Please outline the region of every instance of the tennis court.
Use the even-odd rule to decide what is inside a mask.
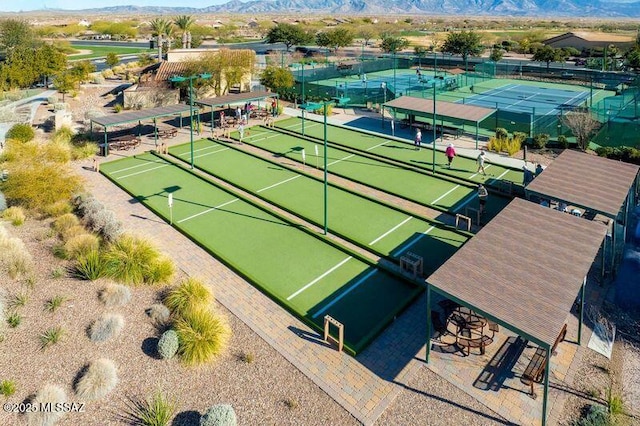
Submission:
[[[465,104],[500,109],[504,111],[537,115],[543,112],[547,115],[558,114],[567,109],[573,109],[586,103],[590,96],[589,90],[574,90],[518,84],[507,84],[500,87],[486,89],[478,84],[469,88],[474,94],[463,99]]]
[[[333,174],[442,211],[463,212],[466,206],[477,208],[476,185],[457,183],[435,177],[427,173],[406,168],[401,166],[335,147],[330,147],[327,152],[328,164],[327,170]],[[249,136],[244,137],[243,142],[250,144],[280,156],[284,156],[302,164],[303,149],[308,166],[313,167],[317,163],[321,168],[325,150],[321,143],[280,132],[276,129],[270,129],[262,127],[253,127]],[[487,203],[485,221],[493,217],[508,204],[509,199],[492,195]],[[428,148],[417,152],[409,147],[415,155],[415,160],[428,162],[432,153]],[[485,167],[488,175],[486,181],[500,178],[490,167]],[[307,123],[305,129],[323,128],[321,123]],[[301,123],[294,123],[288,128],[297,129],[301,128]],[[467,172],[467,178],[472,179],[478,175],[474,172]],[[231,136],[237,139],[239,135],[235,131]],[[368,151],[375,149],[375,144]]]
[[[346,147],[373,154],[380,157],[402,162],[431,172],[433,161],[431,149],[427,144],[428,151],[416,153],[413,143],[387,139],[382,136],[374,135],[355,130],[332,125],[328,125],[328,141],[333,145]],[[436,151],[436,172],[441,174],[476,183],[487,182],[482,175],[475,173],[477,167],[476,158],[455,157],[452,169],[447,168],[448,162],[443,151]],[[522,170],[516,170],[498,165],[491,165],[488,170],[495,177],[488,180],[489,185],[496,180],[509,181],[518,184],[522,184],[523,176]],[[276,127],[301,134],[302,120],[297,117],[276,122]],[[323,139],[323,126],[316,126],[317,122],[307,119],[305,125],[305,135],[321,140]]]
[[[173,226],[247,279],[283,306],[317,328],[321,328],[324,315],[328,314],[345,324],[345,345],[351,353],[359,352],[419,293],[420,289],[364,261],[356,254],[326,241],[277,215],[246,200],[241,196],[216,185],[152,154],[143,154],[102,164],[101,172],[158,215],[169,221],[171,216],[168,204],[168,195],[173,194]],[[211,158],[226,152],[229,148],[213,145],[208,152],[198,152]]]
[[[434,271],[468,239],[466,235],[447,229],[439,222],[426,220],[333,185],[328,185],[328,225],[330,232],[339,236],[381,256],[397,258],[409,249],[424,258],[426,275]],[[194,143],[194,162],[196,167],[235,186],[252,193],[273,204],[319,226],[324,224],[323,181],[239,150],[210,140],[199,140]],[[170,154],[185,161],[190,160],[190,143],[170,148]]]

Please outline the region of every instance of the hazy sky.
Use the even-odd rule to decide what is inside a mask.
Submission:
[[[224,3],[228,0],[190,0],[177,2],[174,0],[24,0],[18,1],[0,0],[0,12],[14,12],[34,10],[38,10],[46,8],[51,8],[72,10],[114,6],[123,5],[150,6],[173,6],[194,7],[199,8]]]

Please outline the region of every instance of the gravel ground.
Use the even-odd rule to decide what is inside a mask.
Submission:
[[[21,293],[28,294],[29,298],[25,306],[17,309],[24,319],[16,329],[7,329],[5,342],[0,343],[0,379],[15,380],[18,392],[7,401],[17,403],[27,399],[46,383],[58,384],[65,389],[70,401],[78,401],[71,386],[78,373],[89,361],[104,357],[114,360],[118,369],[119,383],[113,392],[101,401],[88,403],[84,413],[68,413],[58,426],[128,424],[117,418],[125,412],[128,399],[145,397],[159,388],[177,400],[179,416],[172,426],[197,424],[190,421],[195,419],[210,406],[217,403],[232,403],[238,415],[239,424],[282,425],[358,425],[354,418],[245,325],[221,306],[216,306],[229,320],[233,333],[228,353],[212,364],[204,367],[185,367],[176,360],[157,360],[154,350],[158,332],[144,311],[155,302],[161,288],[138,287],[133,289],[132,301],[122,308],[107,308],[98,300],[98,292],[105,284],[80,281],[69,277],[52,278],[54,268],[69,266],[65,262],[54,257],[50,251],[56,242],[50,235],[48,222],[29,220],[23,226],[16,228],[6,225],[11,235],[21,238],[36,261],[34,271],[35,282],[31,288],[24,279],[11,280],[6,276],[0,277],[0,283],[10,296]],[[92,343],[87,336],[87,329],[95,319],[105,312],[121,313],[126,321],[121,334],[110,342]],[[45,350],[40,350],[38,335],[53,326],[62,326],[65,331],[64,340]],[[45,312],[43,306],[47,300],[59,294],[69,299],[56,313]],[[26,425],[26,417],[0,412],[0,425]],[[252,354],[255,361],[248,363],[240,359],[240,354]]]

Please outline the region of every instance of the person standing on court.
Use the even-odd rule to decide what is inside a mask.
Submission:
[[[482,184],[478,184],[477,190],[477,194],[479,202],[479,215],[481,216],[483,215],[485,211],[485,207],[488,196],[488,192],[487,190]]]
[[[478,168],[477,173],[482,173],[485,177],[486,175],[485,167],[486,155],[484,149],[481,149],[480,153],[477,158]]]
[[[242,111],[240,107],[241,106],[237,106],[235,112],[236,120],[240,121],[242,117]]]
[[[242,143],[244,136],[244,134],[245,126],[243,121],[241,121],[238,127],[239,138],[239,142]]]
[[[414,144],[417,147],[414,149],[419,150],[421,146],[421,141],[422,137],[421,130],[418,128],[415,135]],[[434,142],[435,144],[435,141]]]
[[[450,170],[453,159],[456,155],[455,149],[453,143],[449,143],[445,151],[445,154],[447,158],[448,162],[448,167]]]

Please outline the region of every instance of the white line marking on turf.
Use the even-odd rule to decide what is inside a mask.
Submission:
[[[259,193],[266,190],[273,188],[290,181],[300,177],[303,175],[297,175],[292,177],[277,183],[258,190],[255,192]]]
[[[144,166],[151,164],[160,164],[160,163],[164,164],[165,162],[166,161],[159,160],[157,161],[155,161],[147,162],[133,166],[124,168],[116,171],[111,172],[112,175],[118,173],[128,170],[129,170]]]
[[[212,148],[218,147],[221,145],[219,144],[212,144],[212,145],[202,148],[194,150],[194,153],[197,152],[205,150],[214,149]],[[179,154],[177,155],[181,157],[183,156],[190,155],[190,151],[186,151],[186,152]]]
[[[308,288],[315,284],[323,278],[331,273],[353,258],[350,256],[340,262],[336,265],[328,270],[318,277],[313,280],[297,291],[288,297],[287,300],[288,301],[295,297]]]
[[[457,185],[439,197],[430,204],[434,204],[436,203],[461,186],[459,185]]]
[[[215,151],[210,152],[203,154],[199,154],[201,155],[194,156],[194,160],[196,158],[199,158],[210,155],[224,151],[228,150],[230,148],[226,147],[225,148]]]
[[[412,219],[412,216],[410,216],[404,220],[400,223],[383,234],[368,244],[372,245],[376,243],[382,239],[396,230],[407,222]]]
[[[503,176],[509,172],[509,170],[505,170],[504,172],[497,177],[491,180],[498,180],[502,178]]]
[[[201,212],[188,217],[178,221],[177,223],[181,223],[183,222],[191,219],[218,209],[225,206],[233,203],[237,201],[239,201],[239,197],[219,205],[212,208],[210,208]]]
[[[325,312],[330,308],[336,303],[368,279],[377,272],[377,269],[374,269],[359,280],[346,290],[317,312],[311,317],[314,319]]]
[[[469,179],[471,179],[475,177],[480,173],[478,172],[475,173],[470,176],[469,175]],[[490,167],[491,167],[491,165],[487,165],[484,167],[485,171]]]
[[[115,178],[118,180],[137,175],[144,173],[161,168],[169,166],[171,164],[166,164],[159,166],[155,167],[145,170],[137,172],[122,176]]]
[[[435,228],[435,226],[431,226],[430,228],[415,238],[397,251],[396,256],[399,255],[414,245],[421,239],[429,233]]]
[[[381,146],[382,146],[389,142],[390,141],[386,141],[384,142],[374,146],[367,149],[365,150],[368,151],[369,151]]]
[[[346,160],[355,156],[355,154],[351,154],[343,158],[330,163],[326,166],[328,167],[332,165],[336,164],[342,161]]]
[[[459,206],[454,209],[453,211],[456,212],[463,208],[463,207],[469,203],[474,199],[475,199],[476,195],[477,194],[473,193],[468,196],[468,199]]]

